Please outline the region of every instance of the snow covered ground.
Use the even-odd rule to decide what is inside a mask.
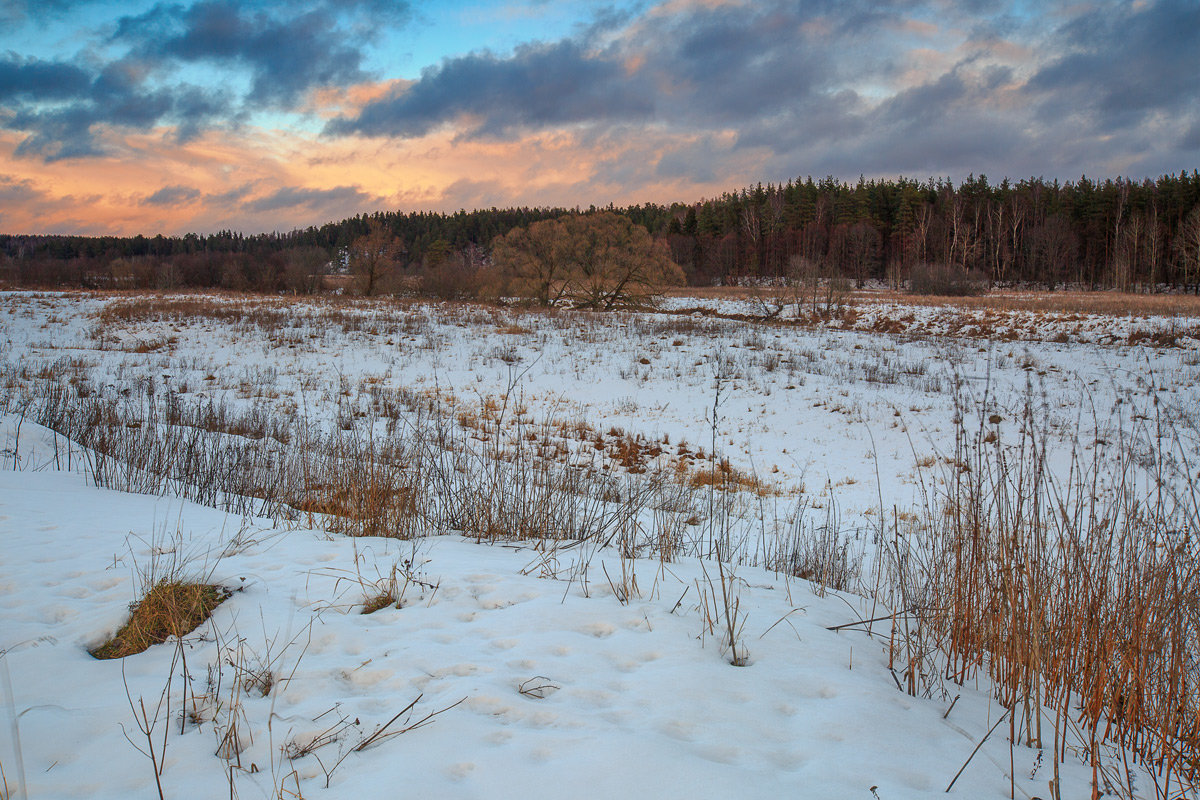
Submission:
[[[1112,345],[1164,336],[1191,341],[1193,347],[1200,336],[1200,317],[1176,313],[1153,313],[1147,309],[1116,314],[1105,312],[1104,306],[1118,303],[1102,294],[1068,296],[1074,301],[1061,304],[1078,308],[1054,308],[1044,293],[1010,292],[981,299],[926,301],[919,299],[900,300],[896,293],[856,292],[848,294],[845,302],[820,298],[799,304],[783,290],[759,290],[759,299],[750,298],[673,296],[664,299],[661,309],[669,312],[698,311],[711,314],[752,317],[772,313],[779,321],[801,321],[824,329],[930,336],[951,336],[985,338],[998,341],[1091,343]],[[840,306],[838,314],[823,316],[814,314],[834,302]]]
[[[141,744],[129,703],[149,703],[155,736],[166,736],[161,780],[167,797],[228,797],[231,776],[237,797],[540,797],[862,797],[939,797],[1000,712],[982,688],[968,687],[945,719],[952,697],[911,698],[895,689],[882,646],[857,630],[825,630],[870,615],[870,604],[858,597],[814,596],[807,583],[744,567],[735,576],[750,665],[734,668],[705,620],[716,576],[713,564],[638,561],[632,566],[639,591],[623,605],[604,576],[622,570],[616,552],[559,551],[551,569],[532,548],[481,546],[451,535],[415,542],[343,538],[236,518],[182,501],[97,490],[79,475],[53,469],[48,432],[27,425],[20,438],[26,469],[0,471],[0,595],[7,710],[0,747],[10,788],[26,783],[28,798],[155,797],[153,765],[133,747]],[[171,642],[119,661],[97,661],[88,654],[121,624],[138,589],[138,568],[156,557],[190,553],[188,569],[236,590],[211,619],[182,643],[191,685],[185,688]],[[1008,746],[1001,736],[991,738],[954,787],[957,797],[999,797],[1008,794]],[[369,584],[408,561],[414,574],[402,608],[360,614]],[[1046,786],[1036,750],[1016,749],[1019,796],[1036,794]],[[276,676],[269,695],[245,690],[238,711],[229,711],[235,675],[265,668]],[[392,730],[444,709],[429,725],[353,750],[414,700],[418,703]],[[216,755],[234,712],[243,737],[238,770]],[[1078,763],[1064,772],[1073,796],[1085,796],[1091,772]],[[173,702],[153,718],[165,686]],[[586,587],[577,571],[582,558],[591,561]],[[286,758],[316,742],[310,754]]]
[[[809,583],[744,563],[724,582],[712,561],[632,558],[589,544],[484,546],[451,532],[415,541],[342,537],[277,520],[235,516],[169,497],[123,494],[91,486],[68,444],[19,415],[21,395],[49,371],[98,396],[167,391],[187,402],[224,402],[265,417],[333,430],[363,415],[381,390],[440,398],[466,426],[500,405],[510,417],[552,421],[575,445],[633,437],[662,445],[659,456],[703,472],[705,450],[760,478],[767,489],[742,493],[763,537],[796,512],[834,514],[865,542],[880,507],[908,509],[952,452],[959,421],[997,415],[1000,437],[1011,436],[1025,409],[1035,408],[1063,466],[1070,453],[1134,431],[1154,407],[1194,426],[1200,359],[1193,339],[1173,348],[1081,342],[1009,342],[780,327],[692,316],[545,314],[433,305],[309,304],[205,298],[215,312],[76,295],[8,294],[0,311],[0,343],[10,412],[0,426],[0,677],[5,679],[0,758],[11,797],[156,797],[154,769],[132,709],[148,706],[166,797],[264,796],[587,797],[939,797],[1001,714],[985,682],[924,698],[898,692],[883,643],[850,624],[879,612],[864,597],[815,593]],[[97,661],[87,653],[121,626],[149,564],[172,562],[235,591],[206,624],[186,638],[119,661]],[[988,739],[954,785],[954,796],[989,797],[1047,795],[1048,766],[1037,750],[1010,746],[1000,732]],[[362,615],[363,605],[393,573],[405,587],[402,606]],[[1091,769],[1081,760],[1062,765],[1063,797],[1091,797]],[[721,585],[738,601],[734,619],[749,665],[731,666]],[[232,727],[240,731],[238,747],[220,746]]]
[[[193,404],[217,400],[279,420],[297,419],[331,428],[341,418],[366,415],[381,391],[438,398],[462,413],[480,415],[485,405],[509,399],[506,422],[552,422],[577,440],[628,433],[659,444],[668,456],[715,454],[774,487],[779,517],[800,499],[819,512],[833,506],[851,529],[882,507],[904,509],[920,499],[923,467],[952,458],[957,419],[971,427],[997,413],[1001,439],[1012,439],[1026,409],[1035,407],[1039,425],[1065,446],[1113,440],[1156,406],[1192,419],[1197,415],[1196,386],[1200,378],[1200,340],[1183,337],[1177,347],[1038,341],[1003,341],[939,335],[913,336],[761,325],[733,320],[663,314],[544,314],[442,305],[312,304],[185,297],[180,305],[132,300],[133,314],[113,313],[125,300],[10,294],[0,316],[4,361],[35,373],[34,364],[56,364],[100,393],[157,387]],[[1184,321],[1160,320],[1154,324],[1184,326]]]

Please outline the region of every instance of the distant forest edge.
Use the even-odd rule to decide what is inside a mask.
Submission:
[[[708,285],[790,277],[799,271],[857,281],[880,280],[901,287],[916,268],[935,265],[978,275],[995,284],[1029,283],[1054,288],[1064,284],[1126,290],[1200,290],[1200,169],[1138,182],[1121,178],[1060,183],[1036,179],[990,184],[985,176],[971,177],[956,186],[949,180],[859,180],[855,185],[830,178],[754,186],[691,204],[648,204],[604,209],[624,216],[664,242],[690,285]],[[602,209],[494,208],[453,213],[381,212],[285,233],[247,235],[226,231],[210,235],[110,237],[0,235],[0,283],[13,286],[108,288],[153,288],[218,287],[267,291],[312,291],[320,286],[319,274],[343,264],[351,244],[381,227],[391,232],[398,247],[397,266],[401,273],[415,276],[486,269],[495,237],[538,221]]]

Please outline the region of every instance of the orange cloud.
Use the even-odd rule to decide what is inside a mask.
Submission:
[[[722,174],[705,180],[658,176],[654,170],[663,151],[688,147],[697,140],[648,129],[597,136],[585,130],[569,129],[531,134],[517,141],[458,141],[453,130],[441,130],[417,139],[398,140],[359,138],[323,139],[284,130],[246,129],[240,132],[211,132],[185,144],[175,143],[169,130],[126,136],[108,133],[102,143],[113,155],[80,161],[44,162],[13,157],[19,137],[0,133],[0,179],[20,188],[21,205],[3,209],[0,226],[4,232],[132,235],[177,234],[231,229],[250,233],[308,227],[365,212],[388,209],[450,211],[481,206],[580,206],[690,200],[724,191],[761,176],[764,153],[733,151],[721,162]],[[710,136],[722,149],[733,149],[733,132]]]
[[[342,115],[356,115],[367,104],[384,98],[396,91],[412,85],[414,81],[403,79],[394,79],[376,82],[366,82],[343,87],[320,87],[312,90],[306,101],[298,110],[302,113],[313,113],[327,120]]]

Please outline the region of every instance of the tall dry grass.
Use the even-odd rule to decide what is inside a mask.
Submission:
[[[588,431],[571,445],[561,432],[570,427],[551,418],[536,423],[519,413],[515,397],[496,404],[493,411],[465,426],[437,395],[374,391],[365,407],[345,411],[328,431],[299,418],[286,425],[264,415],[260,405],[239,408],[209,400],[189,401],[148,381],[125,387],[125,392],[99,391],[55,368],[15,375],[21,368],[9,368],[3,383],[7,387],[4,405],[82,446],[70,451],[96,485],[130,492],[173,495],[234,513],[309,524],[346,535],[408,538],[454,530],[482,541],[501,540],[627,542],[633,550],[655,551],[668,560],[703,548],[698,526],[684,523],[702,512],[693,502],[692,473],[645,456],[629,463],[627,468],[611,468],[614,449],[627,437],[615,436],[598,450]]]
[[[1192,480],[1186,420],[1174,420],[1151,398],[1151,414],[1132,414],[1135,423],[1090,450],[1076,446],[1064,475],[1048,469],[1050,438],[1041,426],[1045,411],[1030,397],[1013,440],[1000,435],[1000,418],[983,419],[974,431],[960,426],[953,460],[939,482],[931,481],[924,512],[903,527],[897,520],[881,539],[876,581],[882,599],[894,610],[888,642],[898,683],[912,694],[930,693],[986,675],[1007,710],[1012,742],[1050,750],[1057,765],[1080,740],[1094,772],[1094,785],[1135,796],[1135,763],[1148,770],[1156,797],[1196,796],[1200,782],[1200,493]],[[1060,796],[1057,780],[1050,781],[1051,795]]]

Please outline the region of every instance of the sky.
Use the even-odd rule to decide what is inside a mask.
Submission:
[[[0,0],[0,232],[111,235],[288,231],[373,211],[690,202],[755,183],[812,177],[1012,178],[1154,177],[1200,166],[1200,0],[879,0],[613,0],[609,2],[550,0],[290,0]]]

